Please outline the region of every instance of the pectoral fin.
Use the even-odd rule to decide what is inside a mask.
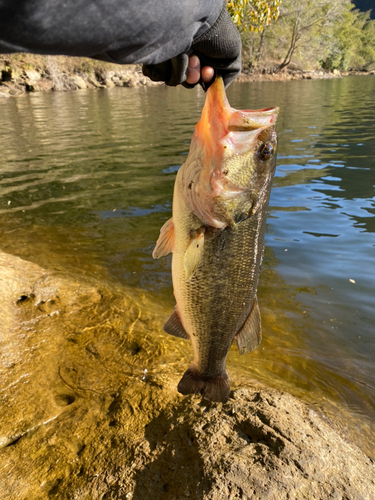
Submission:
[[[185,272],[185,276],[186,282],[190,280],[198,267],[203,255],[204,243],[204,231],[202,230],[195,234],[191,239],[190,243],[185,254],[184,262]]]
[[[173,220],[171,217],[162,227],[160,230],[160,234],[158,239],[154,250],[152,255],[154,259],[157,259],[164,256],[168,255],[173,250],[174,242],[174,227]]]
[[[180,338],[189,339],[188,335],[185,330],[175,309],[169,317],[166,322],[163,328],[165,332],[169,334]]]
[[[261,327],[261,320],[257,297],[255,296],[252,309],[244,324],[235,337],[238,349],[240,355],[254,351],[260,343],[262,338]]]

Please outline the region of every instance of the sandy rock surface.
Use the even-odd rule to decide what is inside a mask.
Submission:
[[[184,342],[166,336],[161,332],[162,320],[155,305],[139,291],[96,282],[91,278],[79,279],[44,270],[34,264],[0,251],[0,500],[72,499],[76,500],[123,499],[143,500],[194,499],[297,499],[374,500],[375,472],[374,462],[341,436],[337,426],[292,396],[254,383],[252,387],[234,391],[226,404],[203,402],[198,396],[183,397],[176,392],[176,385],[189,357]]]

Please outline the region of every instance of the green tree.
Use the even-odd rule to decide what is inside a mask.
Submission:
[[[341,22],[350,2],[346,0],[288,0],[283,5],[284,8],[280,15],[279,24],[283,25],[284,29],[284,37],[280,37],[280,46],[284,46],[285,54],[278,66],[279,70],[289,65],[296,51],[303,51],[307,57],[313,51],[317,57],[325,48],[324,40],[328,40],[326,34],[332,32],[332,27]]]
[[[332,35],[332,42],[327,52],[327,56],[322,61],[322,66],[327,69],[355,70],[364,69],[375,63],[375,20],[370,19],[370,12],[361,12],[354,8],[354,4],[350,4],[350,8],[346,11],[342,21],[335,26]]]

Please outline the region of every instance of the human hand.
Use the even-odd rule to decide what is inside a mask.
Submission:
[[[239,34],[224,4],[221,14],[211,28],[193,42],[191,46],[190,54],[181,54],[167,61],[157,64],[143,66],[143,73],[154,81],[163,81],[170,86],[181,84],[189,88],[194,87],[199,82],[206,90],[213,81],[215,73],[221,75],[226,87],[237,77],[241,69],[241,42]]]
[[[204,66],[201,68],[200,60],[195,54],[189,57],[187,72],[186,84],[194,86],[201,81],[205,84],[209,84],[213,79],[215,75],[214,68],[208,66]]]

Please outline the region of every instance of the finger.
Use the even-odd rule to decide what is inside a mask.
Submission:
[[[188,69],[186,82],[189,84],[193,84],[193,85],[199,82],[200,78],[200,62],[198,57],[194,55],[193,55],[188,58],[190,59],[189,60]]]
[[[211,82],[214,77],[215,73],[213,68],[209,66],[204,66],[201,71],[201,74],[203,82],[207,83]]]

